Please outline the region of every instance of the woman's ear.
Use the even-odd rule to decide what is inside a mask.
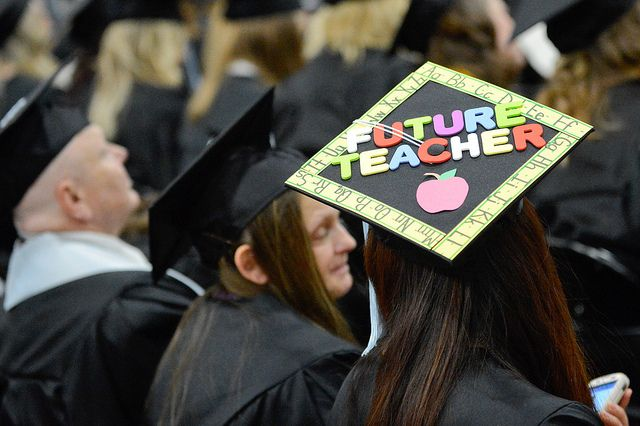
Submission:
[[[86,223],[92,218],[92,212],[89,206],[84,202],[84,198],[82,195],[82,190],[70,179],[64,179],[55,187],[55,197],[61,209],[67,217],[79,222]]]
[[[257,261],[252,248],[249,244],[241,244],[236,250],[234,254],[234,262],[237,269],[244,278],[258,285],[266,285],[269,279],[267,275]]]

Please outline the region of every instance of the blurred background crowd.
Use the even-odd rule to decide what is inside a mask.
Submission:
[[[1,0],[0,5],[0,117],[61,67],[53,87],[66,104],[82,109],[91,123],[101,126],[107,139],[128,149],[126,168],[142,201],[123,229],[122,238],[149,255],[148,208],[169,184],[199,158],[208,141],[220,136],[275,85],[272,137],[278,147],[297,149],[309,159],[411,72],[428,60],[509,89],[593,125],[597,129],[528,196],[542,217],[568,300],[573,324],[595,375],[624,370],[633,383],[640,383],[640,2],[629,0],[325,0]],[[357,242],[349,260],[355,284],[337,303],[353,331],[352,341],[365,345],[369,336],[369,306],[367,284],[362,264],[362,232],[359,222],[345,216],[346,225]],[[193,252],[180,259],[178,270],[203,284]],[[0,276],[5,279],[11,248],[3,247]],[[637,398],[628,409],[632,421],[640,421]]]

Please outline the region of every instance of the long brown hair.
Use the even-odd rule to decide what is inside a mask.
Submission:
[[[407,260],[377,236],[379,231],[371,233],[364,252],[367,271],[375,287],[387,333],[374,352],[380,360],[374,397],[367,425],[435,425],[461,372],[480,365],[487,356],[544,391],[563,398],[591,404],[585,362],[574,332],[563,289],[545,241],[543,228],[532,206],[526,201],[523,211],[495,225],[464,265],[455,269],[433,266],[432,259]]]
[[[236,59],[245,59],[257,66],[261,80],[267,85],[275,85],[302,67],[304,63],[302,55],[302,34],[296,22],[296,12],[281,13],[269,16],[238,20],[228,20],[223,15],[226,2],[218,1],[212,5],[209,18],[210,22],[203,46],[203,66],[204,70],[202,82],[189,101],[187,110],[189,118],[194,121],[202,117],[212,104],[223,80],[229,64]]]
[[[640,79],[640,2],[636,2],[634,6],[614,24],[599,36],[596,42],[585,49],[565,55],[561,58],[555,74],[539,94],[538,100],[542,103],[587,122],[595,122],[599,128],[607,124],[606,115],[607,110],[606,94],[609,89],[626,81]]]
[[[259,263],[270,278],[266,290],[300,314],[331,333],[351,342],[355,340],[346,321],[336,306],[324,284],[316,264],[308,234],[303,224],[299,201],[300,195],[288,190],[261,212],[247,228],[239,243],[250,243]],[[206,300],[218,297],[222,287],[226,291],[234,295],[249,297],[259,293],[260,287],[245,280],[234,267],[230,249],[221,257],[217,242],[209,239],[204,232],[196,243],[204,264],[208,266],[218,265],[220,276],[218,284],[209,288],[205,295],[196,300],[185,314],[157,370],[172,368],[169,390],[160,389],[164,397],[160,425],[178,425],[187,392],[195,360],[205,336],[216,327],[216,310],[203,309]]]

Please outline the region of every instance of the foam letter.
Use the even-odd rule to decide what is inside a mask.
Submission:
[[[496,122],[499,128],[509,128],[525,124],[526,122],[526,118],[522,116],[522,110],[523,102],[510,102],[512,103],[499,104],[495,105]]]
[[[347,154],[335,157],[330,164],[335,165],[340,165],[341,177],[344,180],[349,180],[352,176],[352,171],[351,164],[359,159],[360,155],[357,153],[350,153],[352,154]]]
[[[367,176],[380,173],[383,173],[389,170],[389,166],[386,162],[385,156],[389,153],[387,148],[376,149],[362,152],[360,155],[360,171],[362,176]]]
[[[420,160],[416,154],[410,146],[405,144],[398,147],[394,153],[389,165],[390,170],[394,171],[399,168],[400,164],[404,164],[408,163],[412,167],[416,167],[420,165]]]
[[[477,133],[472,133],[468,135],[468,141],[463,143],[459,137],[455,136],[451,138],[451,151],[453,160],[457,161],[462,159],[462,151],[469,151],[471,157],[474,158],[478,157],[480,154],[480,150]]]
[[[371,127],[358,126],[347,131],[347,150],[349,153],[353,153],[357,152],[357,144],[362,143],[368,142],[372,139],[370,135],[372,131]]]
[[[397,131],[392,133],[382,127],[378,126],[374,127],[373,132],[373,139],[375,145],[381,148],[386,148],[391,147],[397,145],[401,143],[403,138],[399,133],[404,131],[403,126],[401,122],[394,122],[391,127]],[[385,132],[391,133],[390,137],[386,138]]]
[[[464,113],[465,128],[467,133],[475,133],[478,128],[478,124],[480,124],[487,130],[492,130],[496,128],[496,124],[492,118],[494,117],[494,111],[489,107],[480,107],[467,110]]]
[[[444,122],[444,118],[443,114],[438,114],[433,117],[434,128],[435,132],[438,136],[451,136],[459,134],[463,130],[464,126],[464,120],[462,111],[458,110],[454,110],[451,114],[452,118],[452,127],[446,127]]]
[[[433,120],[431,116],[424,116],[422,117],[408,119],[404,121],[404,126],[409,127],[413,129],[413,137],[420,140],[424,139],[425,135],[424,128],[425,125],[431,124]]]
[[[513,146],[507,142],[509,141],[508,137],[510,131],[509,129],[497,129],[493,130],[482,132],[481,136],[483,149],[484,154],[488,156],[507,153],[513,151]]]
[[[515,147],[517,151],[525,151],[527,142],[528,142],[535,146],[538,149],[542,148],[546,145],[546,141],[543,138],[543,134],[544,130],[542,125],[536,123],[516,127],[512,130],[513,134]]]
[[[448,141],[443,138],[432,138],[423,142],[420,147],[418,151],[418,156],[421,161],[428,164],[440,164],[450,160],[451,158],[451,153],[445,149],[440,154],[436,155],[431,155],[428,151],[430,147],[434,145],[438,145],[442,146],[446,148],[448,145]]]

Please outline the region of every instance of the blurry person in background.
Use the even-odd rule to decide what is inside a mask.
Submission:
[[[152,285],[150,264],[142,252],[117,238],[131,212],[138,206],[140,199],[126,170],[127,149],[108,142],[99,126],[89,124],[81,112],[62,103],[49,88],[53,78],[16,104],[0,123],[0,178],[4,192],[0,204],[2,246],[11,252],[0,324],[0,422],[7,425],[138,424],[143,404],[156,366],[183,312],[200,289],[187,281],[162,276]]]
[[[340,222],[338,211],[307,197],[286,190],[284,182],[304,159],[296,152],[269,148],[272,94],[268,94],[215,142],[209,145],[206,151],[173,185],[151,209],[151,227],[168,231],[152,233],[159,238],[152,240],[152,259],[155,273],[160,274],[193,243],[202,262],[219,273],[211,276],[207,293],[196,301],[186,314],[160,364],[148,401],[148,423],[163,425],[196,424],[324,425],[340,385],[360,355],[347,324],[334,302],[347,293],[353,284],[347,260],[356,243]]]
[[[3,2],[0,6],[0,117],[4,115],[19,99],[27,94],[56,70],[57,66],[56,58],[52,55],[53,41],[53,34],[52,23],[43,0],[12,0]]]
[[[177,0],[135,0],[122,3],[118,18],[109,25],[102,37],[96,64],[95,86],[88,112],[90,120],[103,128],[107,137],[130,150],[127,167],[136,187],[144,195],[162,190],[178,173],[181,153],[177,141],[177,131],[186,100],[182,63],[187,41],[187,32],[181,20]]]
[[[202,151],[204,141],[219,135],[221,131],[239,118],[245,110],[264,94],[270,86],[277,84],[300,68],[304,63],[302,55],[302,30],[305,13],[300,10],[300,2],[296,0],[265,1],[261,0],[230,0],[214,2],[211,6],[207,31],[203,46],[203,75],[199,86],[189,101],[186,118],[180,138],[186,152],[185,165]]]
[[[543,88],[538,97],[539,101],[594,125],[596,130],[583,145],[550,175],[549,179],[534,192],[532,199],[545,219],[553,236],[570,239],[610,250],[640,276],[640,140],[640,22],[640,3],[634,0],[604,1],[581,1],[548,21],[549,37],[563,54],[555,74]]]

